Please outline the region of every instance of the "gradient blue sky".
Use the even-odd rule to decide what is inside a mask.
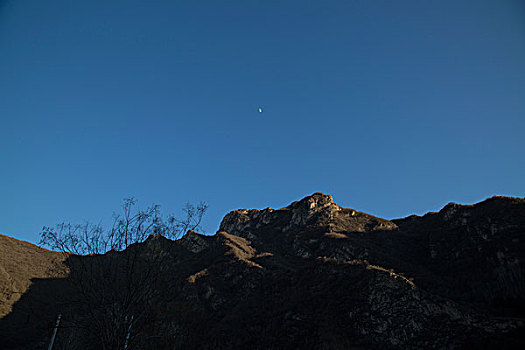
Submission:
[[[36,243],[41,227],[64,221],[102,220],[107,224],[125,197],[135,196],[143,206],[154,202],[177,214],[185,202],[207,201],[210,206],[203,228],[208,233],[215,232],[224,214],[236,208],[281,207],[318,190],[333,195],[337,203],[390,219],[439,209],[448,202],[472,203],[493,195],[525,196],[525,5],[523,1],[369,1],[247,1],[140,1],[0,0],[0,232]]]

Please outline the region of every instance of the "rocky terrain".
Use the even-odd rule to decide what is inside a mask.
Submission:
[[[525,345],[525,198],[494,197],[473,205],[448,204],[440,212],[388,221],[359,211],[338,206],[328,194],[316,193],[281,209],[239,209],[226,214],[216,235],[207,236],[191,231],[175,242],[156,235],[122,253],[111,253],[90,259],[121,259],[131,252],[158,258],[153,266],[161,277],[154,280],[155,291],[148,303],[151,311],[140,332],[131,330],[130,348],[192,349],[522,349]],[[41,348],[47,344],[57,313],[63,313],[65,322],[81,312],[71,302],[67,283],[76,272],[57,267],[62,261],[57,254],[0,236],[3,255],[0,264],[1,307],[5,315],[0,322],[0,334],[4,348]],[[64,338],[74,338],[67,329],[59,329],[56,348],[74,348]],[[37,262],[48,267],[35,270],[30,267]],[[10,297],[15,290],[23,294],[21,299]],[[32,255],[13,253],[28,248]]]

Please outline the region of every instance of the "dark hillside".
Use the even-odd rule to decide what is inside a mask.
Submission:
[[[524,281],[525,199],[496,197],[471,206],[449,204],[439,212],[389,221],[354,210],[340,207],[327,195],[316,193],[284,208],[258,210],[238,209],[225,216],[216,235],[206,236],[190,231],[181,240],[173,241],[153,235],[146,242],[129,247],[127,251],[99,256],[76,258],[107,266],[136,253],[141,271],[156,271],[151,290],[155,291],[141,308],[149,310],[131,331],[130,349],[418,349],[522,349],[525,345],[525,292]],[[67,278],[51,278],[59,275],[36,276],[28,269],[23,272],[27,279],[38,277],[9,314],[0,321],[0,335],[12,349],[41,347],[48,340],[57,311],[61,312],[65,321],[84,318],[82,311],[71,301],[75,299],[67,284],[79,273],[72,268]],[[57,338],[57,348],[100,348],[97,339],[63,327]],[[97,288],[111,287],[120,291],[120,278],[117,273],[113,282],[99,281]],[[43,256],[38,259],[56,254],[33,247]],[[30,331],[37,318],[40,332]]]

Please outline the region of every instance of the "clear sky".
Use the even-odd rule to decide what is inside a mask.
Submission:
[[[448,202],[473,203],[493,195],[525,196],[525,2],[517,0],[427,1],[313,1],[89,0],[0,0],[0,232],[36,243],[41,227],[64,221],[110,221],[112,212],[118,210],[122,199],[133,195],[144,206],[153,202],[176,214],[185,202],[207,201],[210,206],[203,228],[208,234],[216,231],[224,213],[237,208],[281,207],[316,191],[330,193],[339,204],[390,219],[439,209]]]

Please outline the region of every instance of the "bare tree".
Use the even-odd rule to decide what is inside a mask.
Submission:
[[[100,224],[87,223],[83,224],[62,223],[52,227],[43,227],[40,244],[66,254],[66,264],[69,270],[68,279],[72,288],[71,299],[65,304],[63,327],[67,330],[68,348],[131,349],[147,326],[151,315],[151,304],[158,292],[157,284],[164,255],[151,245],[143,244],[150,236],[162,236],[172,239],[176,239],[189,230],[197,229],[208,207],[204,202],[197,205],[188,204],[183,208],[184,216],[181,220],[172,215],[162,216],[159,205],[153,205],[144,210],[138,209],[134,198],[124,199],[121,213],[114,214],[112,228],[106,229]]]

